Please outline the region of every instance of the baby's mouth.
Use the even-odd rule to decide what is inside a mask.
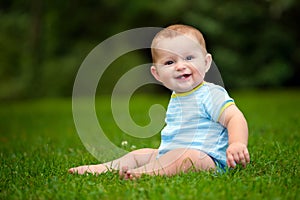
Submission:
[[[186,79],[190,77],[192,75],[190,74],[182,74],[184,75],[177,76],[176,79]]]

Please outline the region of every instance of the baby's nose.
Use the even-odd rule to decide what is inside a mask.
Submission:
[[[181,62],[177,62],[176,67],[175,65],[176,71],[180,71],[185,69],[186,68],[186,64],[185,61],[179,61]]]

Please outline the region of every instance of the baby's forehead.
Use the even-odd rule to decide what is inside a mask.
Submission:
[[[188,37],[184,35],[180,35],[175,37],[169,38],[163,38],[157,41],[152,47],[154,51],[157,51],[157,53],[166,53],[166,54],[170,53],[182,55],[182,54],[196,52],[201,52],[204,50],[203,48],[197,40],[190,37]]]
[[[167,45],[171,47],[174,45],[189,46],[200,46],[200,44],[198,40],[194,37],[191,35],[186,35],[182,34],[172,37],[161,37],[157,38],[152,47],[157,48],[163,45],[163,46]]]
[[[179,49],[181,50],[165,49],[156,49],[157,58],[170,57],[178,56],[180,57],[184,57],[188,55],[193,55],[199,53],[199,51],[195,51],[190,49],[186,50],[183,50]]]

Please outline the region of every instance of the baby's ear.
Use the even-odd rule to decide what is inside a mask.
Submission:
[[[212,61],[212,55],[208,53],[207,53],[205,57],[205,72],[209,72],[208,71],[210,68]]]
[[[160,77],[157,71],[157,68],[155,66],[151,66],[150,71],[151,69],[151,73],[157,81],[161,82]]]

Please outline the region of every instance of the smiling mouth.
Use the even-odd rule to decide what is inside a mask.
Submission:
[[[186,79],[190,77],[192,75],[190,74],[185,74],[181,75],[175,78],[178,79]]]

